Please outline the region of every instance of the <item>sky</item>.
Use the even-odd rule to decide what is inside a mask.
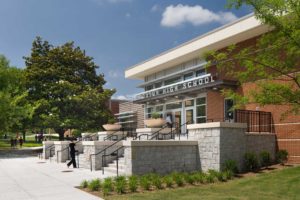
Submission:
[[[135,87],[142,81],[125,79],[124,74],[125,69],[132,66],[205,33],[237,19],[250,13],[251,9],[244,7],[238,10],[225,8],[227,0],[1,0],[0,9],[0,53],[6,56],[10,61],[11,65],[21,68],[25,67],[23,56],[29,56],[32,44],[36,36],[40,36],[55,46],[74,40],[75,45],[85,50],[87,55],[93,57],[95,62],[99,66],[98,73],[103,73],[107,82],[104,88],[116,88],[115,98],[119,99],[130,98],[142,89]]]

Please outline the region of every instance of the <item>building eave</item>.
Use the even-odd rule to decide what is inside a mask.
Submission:
[[[216,50],[221,49],[232,44],[235,44],[248,39],[258,36],[271,30],[269,26],[263,24],[258,20],[257,20],[253,14],[250,14],[231,23],[216,29],[198,37],[174,48],[164,52],[158,55],[143,62],[133,66],[129,68],[125,71],[125,77],[132,79],[142,79],[146,76],[157,72],[182,63],[191,59],[199,57],[205,52],[212,50]]]

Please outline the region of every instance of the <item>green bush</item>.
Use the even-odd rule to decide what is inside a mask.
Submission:
[[[171,174],[173,175],[172,176],[174,181],[177,185],[178,186],[180,187],[184,185],[184,179],[182,174],[175,172]]]
[[[206,176],[206,182],[208,183],[212,183],[216,181],[217,178],[218,180],[219,172],[218,171],[210,169],[209,171],[208,169],[208,174]]]
[[[161,118],[161,114],[157,112],[153,112],[152,114],[151,112],[151,118],[156,119]]]
[[[223,171],[227,171],[229,170],[233,172],[235,174],[239,173],[238,172],[237,162],[234,160],[226,160],[223,166]]]
[[[162,189],[163,187],[161,177],[158,175],[154,175],[152,178],[152,185],[153,185],[158,189]]]
[[[233,178],[234,174],[231,170],[225,170],[227,171],[223,171],[223,176],[226,177],[226,180],[229,180]]]
[[[115,178],[115,186],[116,192],[120,194],[125,193],[127,181],[126,183],[126,177],[124,176],[119,176]]]
[[[98,191],[99,190],[101,186],[101,182],[100,179],[95,179],[91,180],[88,184],[88,186],[87,186],[89,190],[94,191]]]
[[[260,160],[260,164],[262,167],[266,167],[270,165],[271,163],[271,158],[270,153],[266,151],[261,151],[263,152],[260,152],[259,156]]]
[[[205,174],[202,172],[198,172],[193,175],[194,177],[195,182],[200,183],[205,183],[206,179]]]
[[[88,181],[87,180],[83,180],[80,184],[80,187],[83,188],[87,188],[88,186]]]
[[[246,153],[245,153],[244,157],[244,161],[245,169],[248,171],[254,171],[258,169],[258,160],[256,154],[252,152],[248,152]]]
[[[140,183],[141,187],[145,190],[150,190],[151,185],[151,181],[149,177],[150,176],[145,175],[140,178]]]
[[[281,164],[284,165],[285,161],[286,162],[288,158],[288,152],[285,150],[279,150],[276,154],[276,161]]]
[[[103,188],[103,192],[104,196],[108,195],[109,193],[113,191],[113,183],[112,178],[105,178],[102,186]]]
[[[185,182],[190,184],[194,184],[195,183],[195,179],[194,174],[185,173],[183,174]]]
[[[163,180],[167,187],[172,187],[173,185],[173,177],[170,175],[168,175],[164,177]]]
[[[138,187],[138,180],[136,176],[130,176],[128,181],[129,189],[131,192],[136,192]]]

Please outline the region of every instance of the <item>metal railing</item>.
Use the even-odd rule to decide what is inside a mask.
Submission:
[[[96,156],[95,157],[100,154],[104,152],[104,154],[106,154],[106,150],[107,150],[112,147],[114,146],[121,141],[127,138],[127,136],[125,136],[120,139],[116,141],[110,145],[106,147],[100,151],[96,153],[92,154],[89,155],[90,165],[90,169],[92,172],[92,156]]]
[[[123,146],[120,147],[114,151],[108,154],[103,154],[102,157],[102,174],[104,174],[104,168],[106,165],[106,160],[105,158],[109,156],[116,156],[116,162],[117,174],[118,177],[119,173],[119,151],[123,148],[125,147]]]
[[[266,132],[272,132],[272,113],[270,112],[259,111],[247,110],[235,110],[235,122],[242,123],[247,123],[247,132],[259,132],[257,133]]]
[[[194,123],[193,119],[192,121],[188,121],[180,125],[175,127],[176,128],[169,133],[171,135],[173,135],[174,140],[177,133],[177,135],[179,140],[181,140],[181,136],[184,135],[182,136],[186,135],[187,140],[188,138],[188,131],[187,126],[188,124],[192,124]],[[185,131],[183,134],[181,131],[183,126],[185,126]]]
[[[152,138],[153,138],[161,132],[159,131],[161,131],[166,128],[168,128],[168,125],[164,125],[163,127],[150,135],[146,133],[144,134],[140,134],[139,136],[135,136],[137,137],[133,139],[136,140],[141,140],[142,135],[143,136],[146,136],[147,138],[147,140],[152,140]]]
[[[69,146],[60,150],[56,151],[57,155],[56,153],[57,157],[57,162],[58,164],[59,153],[63,153],[61,152],[68,150],[68,161],[70,159],[69,148]],[[98,134],[99,133],[93,133],[95,134],[88,135],[82,138],[82,140],[77,140],[79,141],[74,142],[75,145],[80,142],[82,142],[84,138],[92,137]]]
[[[45,155],[47,155],[47,151],[49,148],[49,161],[51,157],[51,149],[55,147],[55,145],[53,144],[51,145],[46,148],[45,149]]]
[[[123,138],[124,136],[124,129],[120,130],[122,129],[118,130],[112,133],[105,137],[104,138],[103,140],[105,141],[110,140],[114,140],[113,137],[116,137],[116,141],[118,139],[118,135],[114,135],[117,133],[121,131],[123,132]]]

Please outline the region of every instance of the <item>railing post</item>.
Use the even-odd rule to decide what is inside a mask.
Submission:
[[[117,178],[119,176],[118,169],[119,165],[118,167],[118,149],[117,151],[117,161],[116,159],[117,165]]]

